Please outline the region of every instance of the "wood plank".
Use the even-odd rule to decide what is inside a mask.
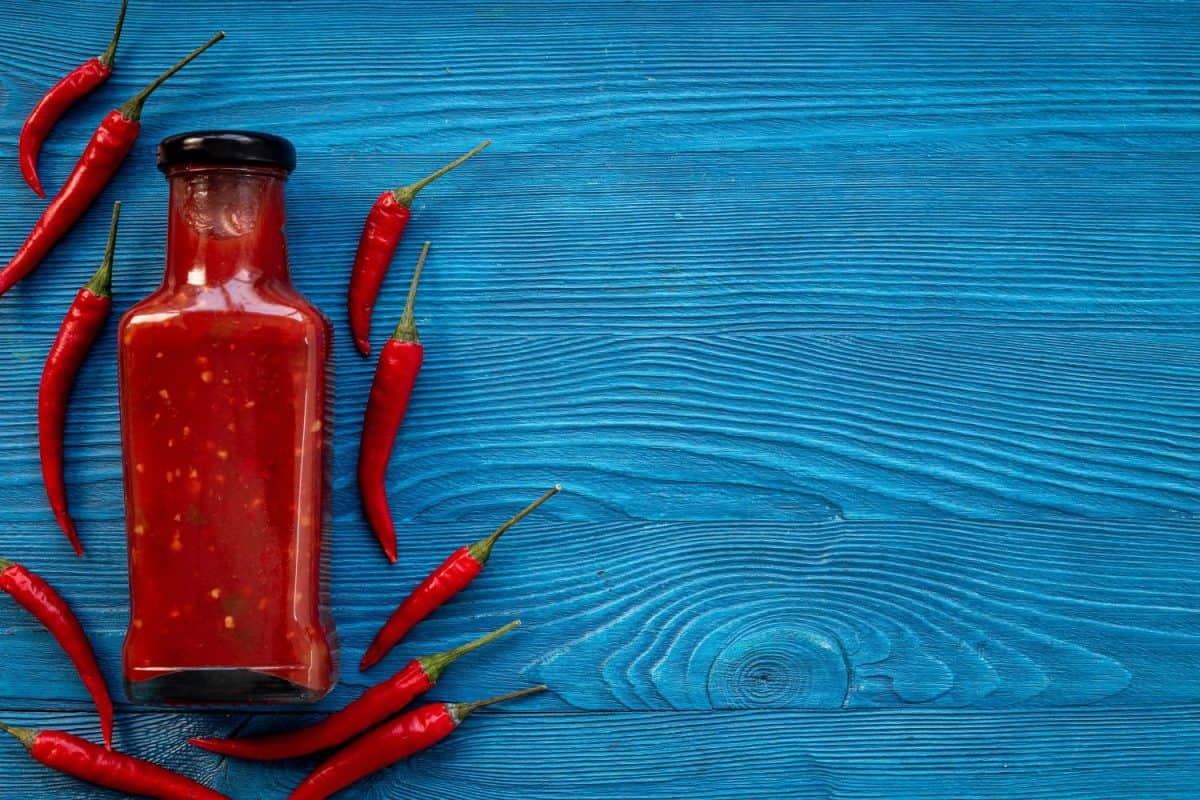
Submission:
[[[399,597],[452,549],[481,535],[481,524],[420,524],[403,536],[403,562],[389,571],[372,541],[340,529],[335,536],[334,603],[348,669],[326,708],[336,707],[417,655],[438,651],[518,617],[525,626],[445,675],[444,696],[485,694],[500,684],[543,681],[556,688],[555,696],[528,700],[529,709],[663,710],[910,707],[1034,708],[1103,705],[1111,707],[1200,702],[1200,679],[1190,667],[1200,656],[1200,565],[1194,557],[1200,529],[1193,521],[969,523],[965,522],[781,523],[570,523],[553,520],[550,506],[543,517],[526,520],[508,536],[483,575],[464,595],[422,625],[378,668],[363,676],[354,670],[357,659]],[[114,678],[126,616],[123,549],[97,546],[85,561],[66,559],[54,548],[28,540],[23,549],[42,553],[28,562],[54,582],[77,608]],[[0,663],[0,707],[86,707],[86,697],[48,636],[12,604],[0,604],[5,659]],[[118,538],[114,523],[103,523],[112,544]]]
[[[631,152],[724,149],[732,141],[742,148],[851,148],[911,144],[939,152],[1006,147],[1177,149],[1181,139],[1195,142],[1200,88],[1195,70],[1200,18],[1193,4],[1158,2],[1088,4],[1088,14],[1071,2],[972,3],[950,11],[937,3],[861,4],[822,2],[759,5],[752,11],[719,2],[690,3],[686,9],[653,2],[553,4],[518,2],[489,7],[440,1],[402,9],[385,0],[310,3],[286,12],[254,2],[194,1],[165,28],[161,14],[146,8],[129,15],[120,69],[105,97],[89,103],[51,143],[55,152],[71,153],[87,125],[217,28],[227,28],[229,39],[165,88],[146,113],[150,136],[200,123],[252,128],[268,121],[286,136],[318,136],[324,150],[357,156],[446,143],[487,130],[519,151],[545,149]],[[26,109],[67,69],[105,46],[111,26],[111,3],[91,3],[83,14],[73,0],[44,0],[13,8],[0,32],[0,50],[6,54],[4,88],[15,108]]]
[[[558,480],[573,489],[546,513],[572,520],[816,520],[908,517],[1038,518],[1068,515],[1150,518],[1200,514],[1200,419],[1193,400],[1200,388],[1200,339],[1190,336],[1063,336],[971,334],[951,338],[925,335],[524,338],[426,337],[426,363],[392,464],[391,491],[397,517],[426,523],[500,518]],[[120,462],[115,384],[115,338],[107,333],[86,367],[71,408],[67,454],[74,509],[82,520],[112,519],[121,512]],[[0,418],[0,459],[7,477],[0,489],[0,521],[35,526],[58,544],[41,484],[33,413]],[[362,531],[354,474],[362,412],[375,364],[352,355],[340,363],[335,429],[337,525]],[[15,408],[33,408],[41,358],[0,352],[0,392]],[[0,337],[13,348],[35,346],[25,334]]]
[[[531,800],[636,800],[664,798],[823,800],[827,798],[957,800],[969,798],[1108,800],[1114,797],[1153,800],[1192,797],[1200,743],[1200,709],[1193,707],[1010,713],[990,711],[915,710],[859,712],[774,712],[575,714],[484,712],[468,720],[451,739],[358,785],[346,797],[399,800],[416,796],[488,800],[519,797]],[[237,797],[282,797],[313,767],[314,760],[257,764],[207,755],[182,744],[186,736],[204,733],[279,729],[280,721],[240,715],[136,714],[118,718],[118,740],[137,754],[158,758]],[[28,776],[22,791],[61,800],[82,800],[110,796],[32,765],[15,742],[1,742],[0,771]],[[20,723],[89,731],[89,721],[70,713],[12,715]]]
[[[431,352],[391,481],[405,529],[403,563],[389,571],[362,526],[350,480],[359,411],[372,367],[340,342],[334,596],[347,656],[356,657],[396,598],[431,565],[557,478],[570,490],[512,534],[476,587],[414,633],[380,671],[522,615],[527,627],[448,674],[437,696],[463,699],[542,679],[558,694],[473,720],[457,739],[384,775],[354,796],[490,798],[1183,798],[1195,794],[1198,631],[1196,355],[1200,54],[1200,6],[1184,3],[775,3],[422,4],[189,0],[171,7],[133,4],[115,79],[66,118],[45,149],[44,176],[56,186],[100,116],[219,25],[230,37],[151,100],[141,143],[102,201],[127,201],[118,268],[118,306],[148,292],[161,272],[165,185],[153,169],[154,142],[183,128],[266,127],[296,140],[302,163],[291,184],[291,246],[299,284],[344,328],[344,280],[363,215],[381,185],[410,179],[487,135],[498,141],[484,159],[425,193],[379,309],[377,341],[397,316],[406,275],[422,238],[436,242],[419,311]],[[32,397],[50,331],[98,258],[108,214],[98,207],[29,282],[0,302],[0,555],[18,555],[63,588],[92,632],[110,674],[118,663],[125,590],[111,333],[88,365],[72,412],[69,474],[92,552],[71,560],[45,509],[33,454]],[[11,134],[44,88],[107,41],[114,3],[41,0],[8,8],[0,24],[0,115]],[[183,733],[278,729],[309,712],[139,713],[123,704],[117,734],[124,745],[242,796],[282,796],[308,765],[253,766],[216,759],[183,746]],[[0,702],[4,718],[99,733],[67,661],[28,617],[0,602]],[[0,139],[0,249],[11,253],[42,207],[19,181],[12,135]],[[12,742],[0,743],[1,796],[73,798],[98,794],[31,764]],[[380,672],[349,675],[324,709],[350,698]]]
[[[420,295],[420,321],[431,340],[452,335],[639,335],[859,331],[1132,330],[1193,332],[1200,317],[1200,278],[1193,267],[1200,234],[1200,205],[1191,176],[1200,171],[1200,147],[1184,153],[965,153],[952,155],[802,152],[651,155],[516,153],[501,139],[475,162],[421,196],[407,240],[400,247],[376,315],[375,342],[382,342],[398,319],[410,272],[423,238],[435,243]],[[340,355],[356,359],[344,330],[345,285],[365,214],[381,189],[425,173],[482,137],[471,135],[437,150],[376,158],[310,155],[315,135],[298,139],[301,163],[290,188],[290,250],[298,284],[337,322]],[[153,168],[154,137],[149,132],[133,159],[85,220],[30,278],[0,301],[0,336],[30,341],[29,328],[51,330],[100,257],[112,199],[126,203],[115,279],[120,308],[155,289],[162,275],[167,185]],[[0,250],[14,251],[42,209],[15,172],[0,170],[0,200],[13,209],[0,219]],[[0,353],[29,348],[3,340]]]

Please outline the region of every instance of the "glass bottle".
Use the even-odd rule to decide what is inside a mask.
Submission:
[[[284,188],[296,157],[288,140],[260,133],[208,131],[171,136],[159,145],[159,166],[169,179],[170,195],[165,276],[159,288],[124,315],[119,327],[119,373],[131,612],[123,653],[125,686],[132,701],[153,703],[313,702],[336,683],[336,643],[329,608],[322,553],[329,516],[330,325],[290,282],[286,242]]]

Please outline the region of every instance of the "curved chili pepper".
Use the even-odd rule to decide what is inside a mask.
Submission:
[[[147,761],[124,754],[104,749],[84,739],[62,731],[32,729],[0,723],[0,729],[17,738],[35,760],[55,770],[90,783],[124,793],[169,800],[230,800],[227,796],[208,788],[193,780]]]
[[[77,294],[49,351],[39,387],[38,404],[39,449],[43,479],[51,507],[59,524],[79,556],[84,554],[73,520],[69,513],[63,466],[65,421],[68,401],[77,374],[92,345],[111,312],[111,271],[121,202],[115,202],[106,250],[100,267],[92,278]]]
[[[415,626],[471,583],[482,570],[490,555],[493,547],[502,534],[560,490],[562,486],[556,485],[485,538],[457,550],[428,576],[406,597],[383,625],[366,651],[360,663],[360,671],[364,671],[375,664]]]
[[[103,737],[107,748],[111,749],[113,723],[112,700],[84,630],[66,602],[45,580],[22,565],[0,558],[0,587],[47,628],[72,661],[83,683],[90,693],[99,713]]]
[[[0,273],[0,294],[4,293],[33,270],[58,242],[74,225],[106,186],[129,153],[140,132],[140,118],[145,101],[157,87],[205,50],[225,36],[219,32],[206,43],[159,76],[118,109],[111,111],[98,127],[60,191],[46,208],[17,252]]]
[[[547,687],[541,685],[487,699],[470,703],[432,703],[413,710],[369,732],[339,751],[315,769],[289,796],[289,800],[323,800],[363,778],[400,760],[431,747],[447,737],[472,713],[482,707],[545,691]]]
[[[58,120],[66,110],[109,78],[113,70],[115,55],[126,12],[128,0],[123,0],[110,44],[99,57],[90,59],[70,72],[51,88],[34,107],[25,121],[21,131],[18,146],[20,170],[25,180],[38,196],[44,198],[45,194],[37,172],[37,164],[41,146]]]
[[[357,250],[349,284],[349,319],[353,338],[362,355],[370,354],[370,325],[372,311],[393,255],[410,219],[410,207],[418,192],[430,183],[458,166],[491,144],[489,139],[454,161],[415,183],[380,194],[367,217]]]
[[[475,640],[448,651],[414,659],[392,677],[372,687],[342,709],[311,726],[297,730],[273,735],[236,739],[194,738],[189,741],[197,747],[224,755],[257,760],[275,760],[299,757],[334,747],[367,730],[404,709],[413,699],[433,687],[446,667],[460,657],[492,641],[520,625],[519,619]]]
[[[418,258],[401,321],[381,352],[365,412],[361,435],[358,468],[358,480],[364,511],[370,526],[389,560],[394,563],[397,559],[397,540],[386,492],[386,472],[397,432],[405,416],[413,387],[423,359],[423,349],[414,320],[415,299],[423,265],[431,244],[426,241]]]

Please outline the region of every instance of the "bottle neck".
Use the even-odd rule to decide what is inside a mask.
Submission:
[[[170,206],[168,226],[165,285],[170,288],[215,286],[232,282],[288,281],[285,198],[286,171],[281,170],[239,166],[184,166],[170,169]]]

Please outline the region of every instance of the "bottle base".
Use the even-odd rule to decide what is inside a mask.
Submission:
[[[272,704],[314,703],[323,697],[329,690],[306,687],[278,677],[253,670],[237,668],[218,669],[190,669],[167,672],[157,677],[136,681],[124,680],[125,694],[131,702],[144,704],[189,705]]]

